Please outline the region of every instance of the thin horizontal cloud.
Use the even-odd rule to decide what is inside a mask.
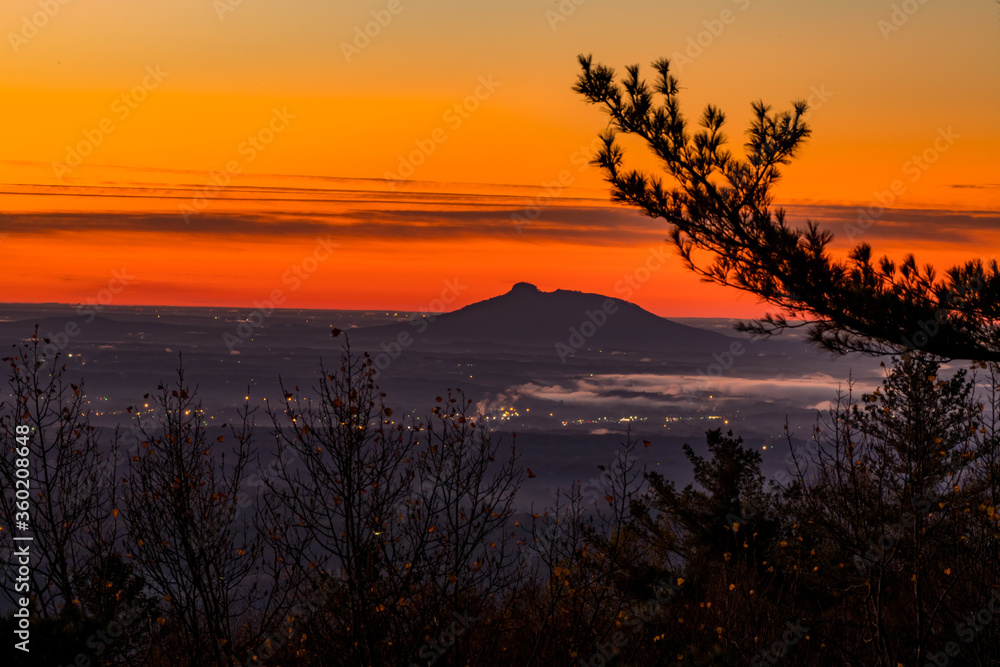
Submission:
[[[391,188],[384,177],[353,177],[322,175],[275,173],[262,172],[242,175],[244,179],[264,180],[270,183],[291,182],[314,182],[332,184],[363,184],[376,191],[382,192],[405,191],[409,192],[430,191],[447,193],[474,189],[485,194],[495,192],[522,193],[526,191],[544,191],[545,187],[533,184],[501,183],[487,183],[467,181],[433,181],[414,179],[395,181]],[[137,173],[191,175],[203,180],[210,177],[210,173],[203,170],[140,166],[128,166],[94,163],[87,166],[105,171],[118,172],[133,178]],[[51,169],[51,162],[0,159],[0,165],[30,166]],[[149,186],[150,182],[134,182],[123,179],[116,180],[118,186]],[[76,184],[59,186],[38,185],[34,187],[89,187],[82,178],[78,183],[75,179],[67,178]],[[593,194],[603,194],[605,190],[592,190]],[[374,184],[381,187],[371,188]]]
[[[301,215],[280,213],[266,214],[211,213],[193,216],[189,225],[181,215],[165,213],[38,213],[0,214],[0,233],[18,234],[89,233],[170,234],[204,236],[222,236],[232,240],[269,238],[277,240],[330,235],[336,239],[465,239],[480,238],[517,240],[519,236],[507,213],[500,211],[416,211],[364,211],[352,210],[337,214]],[[663,233],[645,225],[635,214],[626,211],[559,208],[524,240],[541,240],[574,243],[609,243],[608,235],[614,235],[613,243],[621,245],[662,241]]]
[[[234,185],[207,195],[203,184],[71,185],[64,186],[21,184],[0,186],[0,196],[56,201],[77,197],[105,210],[80,212],[47,211],[0,214],[0,233],[106,233],[216,235],[231,239],[290,239],[328,235],[341,239],[441,239],[448,238],[634,246],[662,242],[670,227],[665,221],[649,219],[633,209],[614,203],[590,190],[566,189],[566,196],[550,197],[529,186],[480,186],[481,191],[440,191],[441,183],[408,184],[411,190],[390,192],[367,188],[356,179],[340,179],[336,187],[313,187],[274,185]],[[834,232],[837,245],[851,245],[852,229],[855,240],[898,242],[946,242],[952,247],[982,243],[983,233],[1000,232],[1000,212],[921,209],[890,209],[882,212],[870,211],[875,221],[866,227],[858,226],[863,209],[854,205],[786,205],[791,223],[803,224],[807,218]],[[198,200],[201,208],[186,221],[180,207],[192,210]],[[137,204],[152,212],[136,212],[137,199],[146,202]]]
[[[51,198],[70,197],[124,199],[145,199],[153,203],[157,200],[181,200],[203,198],[223,202],[227,201],[337,203],[362,202],[380,203],[433,202],[484,206],[507,205],[514,207],[527,207],[541,200],[539,189],[528,186],[500,186],[512,191],[503,193],[422,190],[412,189],[396,192],[360,188],[315,188],[269,185],[231,185],[219,188],[209,183],[86,185],[64,185],[12,184],[0,185],[0,196],[44,197]],[[598,206],[607,204],[604,197],[563,196],[544,204],[554,206],[585,202]]]
[[[812,220],[834,233],[836,243],[851,245],[862,240],[909,241],[945,241],[955,245],[981,243],[983,232],[1000,232],[1000,212],[983,210],[964,211],[925,209],[888,209],[879,213],[877,208],[872,210],[867,207],[830,205],[801,206],[786,206],[792,222]]]
[[[794,402],[806,401],[814,406],[835,396],[843,382],[823,373],[811,373],[800,377],[759,379],[753,378],[725,377],[706,379],[700,376],[643,374],[635,375],[602,375],[576,379],[564,384],[545,385],[535,382],[510,387],[504,391],[509,396],[557,402],[563,405],[585,406],[614,404],[649,409],[659,409],[688,405],[691,398],[705,394],[713,394],[713,407],[718,408],[733,400],[751,400],[761,396]],[[858,382],[857,389],[870,389],[877,382]]]
[[[173,214],[110,213],[26,213],[22,214],[0,214],[0,233],[48,234],[69,232],[78,233],[184,234],[207,235],[264,236],[268,237],[283,236],[311,236],[322,233],[328,226],[305,220],[277,222],[264,216],[232,215],[211,215],[201,216],[189,226],[181,215]]]

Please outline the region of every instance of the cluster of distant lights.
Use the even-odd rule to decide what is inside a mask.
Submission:
[[[601,418],[586,420],[582,419],[572,420],[565,420],[561,422],[563,426],[605,423],[629,423],[635,421],[647,421],[647,417],[640,417],[632,415],[618,418],[601,417]],[[512,406],[508,408],[500,408],[500,414],[497,416],[485,416],[484,420],[507,421],[521,416],[516,407]],[[710,415],[711,416],[693,417],[688,418],[678,417],[664,417],[665,425],[663,426],[667,427],[666,423],[697,419],[701,420],[706,419],[712,420],[723,419],[723,423],[728,425],[730,421],[720,416]],[[101,415],[113,415],[122,414],[122,410],[112,412],[99,412],[94,414]],[[75,354],[70,353],[66,356],[70,358],[76,357],[82,359],[83,355],[79,353]],[[378,316],[379,313],[370,311],[365,313],[365,316]],[[398,312],[392,312],[390,316],[399,317]],[[99,397],[99,400],[109,400],[105,397]],[[714,399],[714,395],[709,395],[708,399]],[[384,314],[389,317],[390,314],[387,310]],[[525,412],[530,412],[530,408],[526,408]],[[249,401],[249,395],[244,398]],[[551,418],[553,413],[548,413]],[[763,445],[762,449],[768,448]],[[269,399],[265,398],[262,400],[266,401]],[[219,319],[218,315],[214,319]],[[603,350],[598,350],[598,352],[603,352]],[[87,362],[82,362],[83,366]],[[148,402],[144,407],[148,407]],[[143,413],[136,411],[140,415]],[[211,419],[216,418],[212,415]]]
[[[494,416],[488,415],[483,418],[486,420],[508,421],[515,417],[520,417],[520,414],[514,405],[508,408],[499,408],[498,410],[499,414]],[[530,407],[525,411],[530,413]]]
[[[589,425],[615,423],[621,423],[642,422],[649,421],[649,418],[636,416],[627,416],[623,417],[603,417],[588,419],[562,420],[562,426],[577,425]],[[729,425],[729,420],[722,416],[715,415],[687,417],[671,416],[663,417],[664,427],[667,427],[669,423],[685,421],[706,420],[717,420],[722,419],[724,424]]]
[[[582,419],[572,420],[565,420],[561,422],[563,426],[605,423],[629,423],[635,421],[647,421],[647,417],[630,416],[615,418],[604,417],[586,420]],[[521,416],[516,407],[512,406],[508,408],[500,408],[500,414],[497,416],[485,416],[483,420],[506,421]],[[709,416],[705,417],[693,417],[689,418],[675,417],[665,417],[664,421],[668,423],[691,419],[707,419],[714,420],[723,418],[719,416]],[[113,415],[122,414],[122,411],[106,412],[94,413],[98,415]],[[76,357],[82,359],[83,355],[79,353],[75,355],[71,353],[67,357]],[[369,312],[365,315],[377,315],[377,313]],[[729,425],[729,420],[725,419],[723,423]],[[714,399],[714,395],[709,395],[708,399]],[[106,398],[102,397],[97,400],[109,400]],[[530,412],[530,408],[526,408],[524,412]],[[386,317],[390,315],[390,312],[385,312]],[[392,313],[392,316],[398,316],[398,313]],[[245,400],[249,400],[249,396],[245,396]],[[551,418],[553,413],[548,413]],[[219,319],[218,315],[214,319]],[[262,400],[267,401],[266,397]],[[665,422],[664,427],[668,426]],[[474,364],[465,364],[471,366]],[[85,365],[86,361],[81,364]],[[468,377],[472,378],[472,374]],[[461,366],[464,364],[457,364]],[[148,409],[148,402],[146,406]]]
[[[629,423],[634,422],[647,421],[648,417],[642,417],[632,415],[618,418],[612,417],[600,417],[592,419],[587,419],[565,420],[561,422],[563,426],[576,425],[604,424],[609,423]]]
[[[561,420],[561,424],[565,427],[572,425],[589,425],[615,423],[648,422],[648,418],[635,415],[628,415],[621,417],[602,417],[591,419]],[[484,421],[507,421],[522,416],[516,406],[498,408],[498,414],[483,416]],[[720,415],[706,415],[708,416],[688,417],[668,416],[663,418],[665,428],[669,428],[668,423],[692,420],[722,420],[725,425],[729,425],[729,420]],[[94,412],[97,416],[122,414],[121,410],[111,412]],[[145,402],[144,406],[147,410],[147,414],[155,411],[149,408],[149,404]],[[136,415],[140,417],[144,414],[142,410],[136,409]],[[98,397],[97,401],[108,401],[108,397]],[[524,412],[529,413],[531,408],[526,408]],[[553,417],[554,413],[549,412],[549,417]],[[82,353],[74,356],[82,358]],[[189,416],[190,409],[184,413]],[[244,396],[245,400],[249,400],[249,396]],[[396,420],[390,420],[393,425]],[[216,419],[212,415],[209,419]],[[767,450],[766,445],[761,448]],[[67,356],[74,357],[73,353]],[[709,395],[710,399],[715,397]],[[264,401],[268,400],[265,396]]]
[[[138,418],[156,413],[156,407],[150,407],[150,403],[144,402],[142,408],[135,407],[131,412],[124,410],[95,410],[90,413],[94,416],[115,416],[131,414]],[[108,396],[99,396],[92,399],[88,398],[87,394],[84,394],[85,404],[91,406],[111,400]],[[196,410],[197,415],[202,417],[202,425],[207,427],[208,423],[204,410]],[[184,411],[184,416],[190,416],[192,412],[190,408]],[[207,419],[214,420],[215,416],[207,416]]]
[[[594,419],[561,420],[562,426],[566,427],[570,425],[589,425],[605,423],[627,423],[648,421],[648,418],[633,415],[616,418],[612,417],[602,417]],[[668,428],[668,423],[690,420],[722,420],[725,425],[729,425],[729,420],[720,415],[708,415],[696,417],[682,417],[672,416],[664,417],[664,427]],[[498,416],[485,416],[483,420],[506,421],[522,416],[515,405],[505,408],[500,408]],[[114,415],[121,415],[123,411],[102,411],[92,413],[97,416]],[[146,414],[154,412],[146,402],[143,407],[147,409]],[[96,401],[109,401],[108,397],[96,397]],[[141,410],[136,410],[136,416],[141,416],[145,413]],[[78,353],[74,356],[82,359],[83,355]],[[767,450],[769,446],[763,445],[762,450]],[[184,415],[190,415],[191,410],[187,410]],[[72,358],[75,354],[69,353],[68,357]],[[530,408],[526,408],[525,413],[530,412]],[[249,400],[249,396],[245,396],[245,400]],[[208,418],[215,420],[214,416]],[[553,413],[548,413],[551,418]],[[710,395],[710,399],[715,397]],[[391,423],[396,423],[393,419]],[[268,400],[265,396],[264,401]]]

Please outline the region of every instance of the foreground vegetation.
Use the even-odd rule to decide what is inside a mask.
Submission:
[[[784,467],[765,480],[760,456],[731,433],[708,431],[706,458],[685,446],[696,484],[683,488],[636,465],[631,435],[592,483],[567,489],[546,511],[516,515],[513,501],[524,475],[514,444],[491,435],[462,395],[441,395],[424,421],[397,420],[372,378],[371,360],[345,347],[339,366],[321,369],[312,392],[284,389],[285,407],[262,414],[246,404],[237,423],[224,430],[205,426],[201,406],[184,370],[144,399],[157,409],[111,434],[90,424],[82,384],[71,384],[58,360],[41,357],[42,340],[32,339],[8,356],[11,399],[0,407],[0,475],[15,479],[17,424],[31,426],[32,603],[30,655],[15,651],[13,665],[764,665],[988,665],[1000,662],[1000,608],[996,368],[987,367],[977,382],[963,371],[943,380],[938,363],[915,352],[894,360],[880,389],[858,396],[849,387],[818,421],[811,441],[790,444]],[[6,484],[0,510],[4,553],[13,553],[14,491]],[[14,565],[5,567],[3,593],[14,602]],[[9,616],[2,623],[9,643],[17,621]]]

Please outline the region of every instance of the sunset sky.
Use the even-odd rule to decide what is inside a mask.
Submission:
[[[910,251],[941,268],[970,258],[995,259],[1000,239],[1000,7],[994,0],[842,0],[836,3],[766,0],[549,1],[358,0],[4,0],[0,7],[0,90],[4,103],[0,142],[0,302],[82,302],[95,297],[122,268],[134,278],[113,303],[247,307],[280,289],[289,308],[423,309],[440,296],[448,280],[463,285],[455,307],[505,292],[516,282],[610,294],[653,254],[667,252],[671,260],[631,294],[630,300],[664,316],[754,316],[764,310],[751,296],[700,283],[667,248],[667,225],[611,204],[599,171],[585,164],[607,119],[572,90],[580,52],[616,68],[673,56],[688,118],[697,118],[707,102],[727,111],[730,142],[739,150],[754,99],[787,109],[792,100],[810,99],[813,135],[799,158],[786,168],[776,197],[793,221],[820,220],[836,233],[839,249],[848,246],[847,227],[898,179],[906,189],[868,231],[854,237],[896,257]],[[538,205],[539,217],[519,229],[511,217]]]

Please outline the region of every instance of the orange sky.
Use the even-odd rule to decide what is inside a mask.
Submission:
[[[280,288],[291,307],[419,309],[434,301],[450,279],[464,286],[455,306],[494,295],[525,279],[544,289],[577,289],[624,296],[620,281],[638,275],[651,253],[667,252],[670,262],[631,291],[630,299],[662,315],[753,316],[762,311],[751,297],[701,283],[683,270],[664,242],[666,226],[610,204],[599,174],[583,159],[605,119],[571,90],[581,51],[615,67],[673,55],[689,118],[711,101],[728,112],[730,137],[739,145],[753,99],[784,108],[793,99],[813,98],[813,136],[776,193],[794,220],[824,220],[846,245],[845,227],[897,179],[907,190],[862,238],[882,253],[918,252],[918,260],[940,264],[996,254],[1000,227],[1000,7],[991,0],[926,2],[911,16],[893,15],[893,3],[852,0],[827,5],[775,0],[710,0],[473,3],[411,0],[335,3],[324,0],[149,0],[138,4],[107,0],[4,0],[0,17],[7,45],[0,47],[0,93],[5,101],[0,141],[0,301],[76,303],[95,297],[119,270],[134,277],[113,303],[247,306]],[[925,171],[912,162],[943,134],[954,137]],[[540,215],[519,230],[511,217],[538,205]],[[337,246],[325,261],[316,261],[319,238]]]

